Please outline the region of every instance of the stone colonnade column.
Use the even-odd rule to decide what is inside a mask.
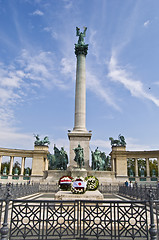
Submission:
[[[0,156],[0,173],[1,175],[1,170],[2,158],[4,156]]]
[[[11,156],[10,159],[10,164],[9,175],[12,176],[13,164],[14,160],[14,156]]]
[[[139,177],[138,172],[138,158],[135,158],[135,177]]]
[[[150,171],[149,162],[149,158],[145,158],[146,162],[146,165],[147,177],[150,177]]]
[[[159,175],[159,157],[157,158],[158,168],[158,177]]]
[[[26,157],[22,157],[21,166],[21,171],[20,175],[24,175],[25,161]]]
[[[45,165],[44,170],[47,171],[48,169],[48,159],[46,158],[43,160],[45,161]]]

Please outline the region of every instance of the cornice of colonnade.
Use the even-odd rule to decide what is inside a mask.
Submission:
[[[126,151],[127,158],[159,158],[159,150],[150,150],[148,151]]]
[[[141,151],[126,151],[126,147],[125,149],[119,148],[114,147],[113,149],[112,147],[112,150],[109,155],[111,155],[113,157],[124,155],[125,156],[128,158],[158,158],[159,160],[159,150],[153,150],[145,151],[147,150]]]
[[[46,149],[36,149],[32,150],[16,149],[4,148],[0,148],[0,156],[7,156],[22,157],[28,157],[33,158],[33,156],[41,154],[39,155],[47,155],[49,153],[48,149],[44,150]]]

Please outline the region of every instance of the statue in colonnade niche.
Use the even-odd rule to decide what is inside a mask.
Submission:
[[[77,162],[77,166],[81,169],[83,165],[84,167],[84,154],[83,149],[80,145],[79,143],[78,146],[78,147],[74,149],[73,149],[75,153],[75,156],[74,161]]]
[[[154,169],[152,169],[152,177],[156,177],[156,170]]]
[[[118,139],[114,139],[111,137],[109,137],[110,142],[111,140],[111,145],[114,146],[126,146],[126,142],[124,136],[123,136],[120,134],[119,133]]]
[[[64,146],[63,148],[62,146],[60,151],[54,144],[54,155],[50,154],[48,154],[49,165],[49,169],[54,170],[56,169],[59,170],[57,169],[62,170],[66,170],[67,168],[68,160],[68,156],[65,150],[64,151]]]
[[[141,177],[145,177],[145,171],[143,167],[140,171],[141,175]]]
[[[3,170],[3,175],[7,175],[7,167],[5,166]]]
[[[132,177],[134,176],[134,173],[132,169],[129,169],[129,176]]]
[[[48,146],[50,143],[48,136],[45,136],[43,140],[40,140],[39,134],[35,135],[34,133],[35,140],[36,139],[34,143],[35,146]]]
[[[95,150],[95,152],[91,151],[92,155],[92,169],[95,170],[99,170],[104,171],[102,170],[107,170],[109,159],[109,158],[108,156],[107,158],[105,153],[100,151],[98,148],[98,146]]]
[[[16,169],[15,167],[14,171],[14,175],[18,175],[19,172],[17,167]]]

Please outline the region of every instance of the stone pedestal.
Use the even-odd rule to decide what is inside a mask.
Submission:
[[[83,169],[80,169],[76,167],[69,167],[68,169],[71,173],[71,177],[75,178],[76,177],[83,177],[83,178],[87,177],[87,170],[82,168]]]
[[[47,169],[45,169],[46,164],[45,161],[47,161],[47,154],[49,153],[48,148],[48,146],[34,146],[34,150],[32,164],[32,175],[30,175],[34,178],[41,177],[43,177],[43,171]]]
[[[103,200],[104,198],[103,194],[98,191],[98,190],[94,191],[87,191],[83,194],[74,194],[70,191],[60,191],[55,194],[55,200]]]
[[[69,165],[72,167],[77,167],[77,163],[74,161],[75,155],[74,151],[73,149],[77,148],[78,144],[84,149],[84,164],[85,162],[84,168],[88,170],[90,169],[89,164],[89,159],[90,153],[89,142],[91,138],[92,134],[89,132],[76,132],[72,131],[74,132],[68,133],[68,137],[70,141],[70,160]]]

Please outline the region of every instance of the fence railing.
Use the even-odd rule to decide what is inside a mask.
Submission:
[[[153,186],[141,185],[137,186],[133,185],[133,187],[128,187],[124,185],[120,185],[122,186],[119,186],[119,194],[120,194],[131,197],[136,199],[145,200],[149,200],[149,191],[150,193],[150,190],[153,195],[153,199],[155,200],[159,200],[159,187]]]
[[[26,196],[31,194],[38,193],[39,191],[39,184],[37,183],[31,184],[27,184],[23,183],[25,184],[12,184],[0,185],[0,199],[4,199],[7,191],[8,186],[10,187],[10,191],[13,198],[14,199]]]
[[[138,200],[128,201],[107,201],[103,200],[99,201],[82,200],[68,201],[58,201],[54,200],[50,201],[44,200],[15,200],[11,199],[11,194],[10,189],[8,186],[5,201],[5,207],[3,207],[3,225],[0,230],[1,234],[1,240],[24,240],[37,240],[41,239],[42,240],[46,239],[50,240],[57,239],[79,239],[116,240],[138,240],[142,239],[153,240],[157,240],[157,232],[156,228],[158,225],[158,221],[156,213],[153,208],[154,203],[158,210],[159,201],[154,201],[152,193],[149,196],[149,200],[145,201]]]

